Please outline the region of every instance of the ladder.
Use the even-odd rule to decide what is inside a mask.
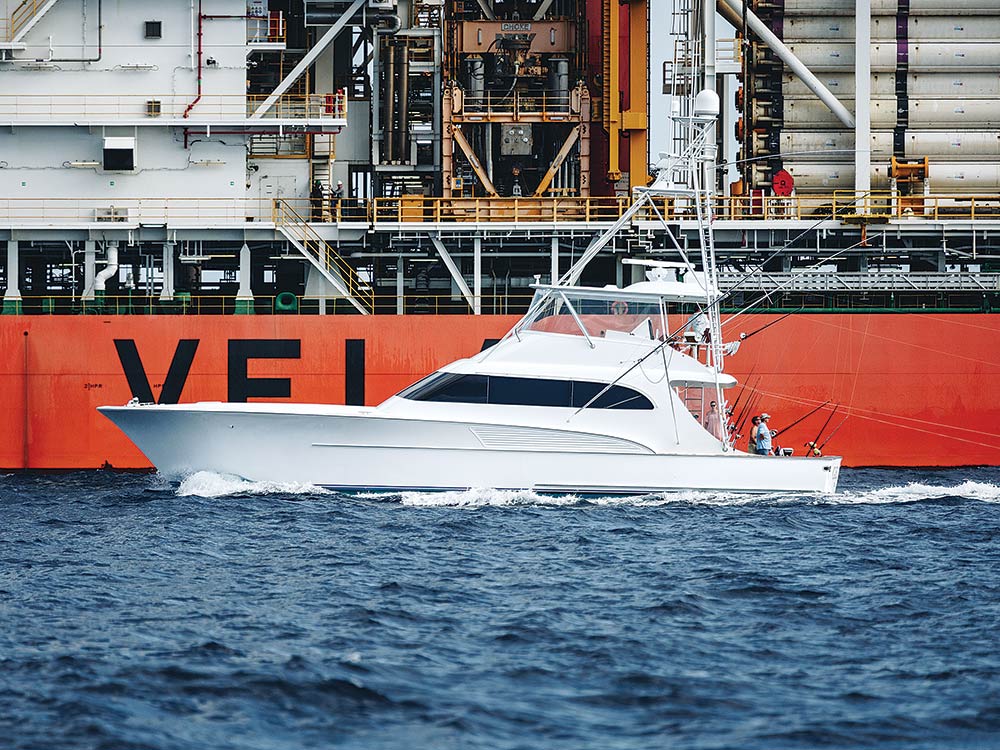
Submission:
[[[362,280],[355,269],[324,239],[313,228],[295,209],[287,200],[276,199],[274,205],[274,222],[276,227],[285,237],[326,279],[359,312],[364,315],[374,314],[374,290],[372,285]]]

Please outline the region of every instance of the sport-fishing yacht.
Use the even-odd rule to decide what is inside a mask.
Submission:
[[[695,98],[690,116],[674,118],[688,132],[689,144],[680,156],[662,159],[654,185],[639,192],[629,210],[593,244],[555,285],[539,285],[527,313],[498,344],[472,357],[451,363],[375,407],[258,403],[137,404],[100,408],[164,474],[179,475],[206,470],[257,480],[305,482],[334,489],[435,490],[472,488],[527,489],[545,493],[644,493],[685,489],[751,491],[834,492],[841,459],[754,456],[735,450],[723,393],[737,382],[725,373],[720,304],[711,227],[711,191],[700,188],[703,156],[709,148],[720,101],[713,91],[704,91]],[[623,287],[588,288],[575,284],[586,265],[645,204],[657,211],[651,196],[669,197],[697,217],[701,227],[701,270],[696,269],[683,247],[674,242],[683,262],[633,261],[648,267],[645,281]],[[724,407],[707,413],[705,401]]]
[[[671,335],[671,323],[681,330],[689,316],[671,312],[682,305],[705,304],[705,292],[696,281],[665,280],[671,269],[652,268],[649,280],[621,289],[539,285],[530,311],[498,344],[470,358],[451,363],[373,408],[269,403],[211,403],[101,407],[101,411],[129,436],[161,472],[172,476],[207,470],[255,480],[295,481],[344,490],[437,490],[480,487],[527,489],[545,493],[646,493],[681,489],[834,492],[841,459],[750,456],[731,447],[728,435],[713,436],[704,422],[705,402],[737,383],[701,360],[710,348],[687,335]]]

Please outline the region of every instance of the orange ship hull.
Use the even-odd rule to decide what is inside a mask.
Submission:
[[[21,316],[0,319],[0,464],[5,469],[148,468],[148,460],[95,407],[126,402],[136,393],[161,401],[288,400],[302,402],[375,404],[445,363],[474,353],[511,327],[513,316],[246,317],[49,317]],[[1000,316],[965,314],[795,314],[747,339],[726,368],[744,384],[728,393],[737,417],[768,410],[777,430],[826,402],[830,403],[783,434],[776,441],[802,455],[804,443],[833,434],[824,452],[843,456],[847,466],[947,466],[1000,464]],[[777,320],[775,315],[744,315],[725,328],[729,339]]]

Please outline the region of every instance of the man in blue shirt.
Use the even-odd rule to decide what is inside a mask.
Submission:
[[[765,412],[760,417],[761,421],[756,434],[756,451],[758,455],[770,455],[772,450],[772,437],[769,425],[770,415]]]

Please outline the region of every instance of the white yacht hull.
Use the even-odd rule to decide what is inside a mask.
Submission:
[[[163,474],[180,477],[203,469],[256,481],[303,482],[340,490],[447,490],[473,488],[528,489],[543,493],[632,494],[680,490],[834,493],[840,468],[840,458],[768,458],[736,452],[712,454],[658,454],[641,445],[605,435],[504,425],[378,416],[367,410],[342,408],[343,413],[279,412],[200,404],[184,406],[101,407],[101,411],[123,431]]]

